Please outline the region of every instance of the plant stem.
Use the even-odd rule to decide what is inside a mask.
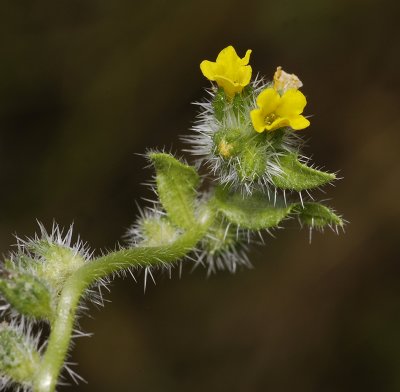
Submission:
[[[70,342],[78,305],[83,293],[88,287],[99,279],[132,266],[139,265],[143,266],[170,263],[180,259],[196,246],[198,242],[204,235],[209,223],[203,222],[182,235],[172,244],[156,247],[138,247],[116,251],[87,263],[70,276],[61,292],[57,308],[56,318],[52,324],[48,345],[42,360],[40,368],[34,380],[34,392],[54,392],[59,375],[65,360]]]

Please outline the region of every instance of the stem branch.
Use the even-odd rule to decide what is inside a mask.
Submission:
[[[113,252],[87,263],[70,276],[61,292],[57,309],[56,317],[51,326],[51,331],[46,351],[42,359],[41,365],[34,381],[34,392],[54,392],[58,378],[67,354],[79,302],[85,290],[96,281],[111,274],[135,265],[154,265],[174,262],[184,256],[195,247],[198,242],[204,235],[206,227],[203,222],[182,235],[172,244],[156,247],[139,247]]]

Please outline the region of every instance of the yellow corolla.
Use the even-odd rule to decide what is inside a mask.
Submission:
[[[300,130],[309,126],[310,122],[303,116],[301,114],[307,102],[305,97],[298,89],[288,89],[282,96],[273,88],[267,88],[260,93],[257,98],[257,104],[258,108],[251,111],[250,115],[254,128],[257,132],[272,131],[289,125],[294,130]]]
[[[226,94],[229,98],[233,98],[236,93],[240,93],[246,85],[247,86],[250,82],[252,73],[252,69],[250,65],[248,65],[250,55],[252,51],[248,50],[243,58],[240,58],[237,54],[233,46],[228,46],[220,52],[215,62],[205,60],[200,63],[200,68],[204,76],[209,80],[217,82],[218,86],[223,88]]]

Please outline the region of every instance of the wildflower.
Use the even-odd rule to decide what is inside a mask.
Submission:
[[[287,90],[292,89],[296,89],[296,90],[303,86],[303,84],[298,77],[294,74],[289,74],[282,70],[282,67],[278,66],[276,71],[274,75],[274,89],[281,93],[282,94],[286,92]]]
[[[289,125],[294,130],[300,130],[309,126],[310,122],[303,116],[301,114],[307,102],[305,96],[299,91],[295,89],[288,89],[282,96],[273,88],[266,88],[257,96],[257,104],[258,108],[251,111],[250,114],[254,128],[257,132],[272,131]]]
[[[248,63],[252,51],[248,50],[243,58],[240,58],[232,46],[228,46],[220,52],[215,62],[205,60],[200,64],[200,68],[204,76],[211,81],[216,81],[219,87],[223,88],[228,98],[232,99],[236,93],[240,93],[250,82],[252,72],[252,68]]]

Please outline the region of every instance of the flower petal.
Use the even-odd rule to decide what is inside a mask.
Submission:
[[[252,70],[251,66],[242,66],[240,70],[239,71],[239,84],[243,87],[247,86],[250,82],[252,74]]]
[[[265,128],[268,131],[272,131],[289,125],[290,121],[288,118],[278,118],[270,124],[268,126],[266,123]]]
[[[267,88],[260,93],[257,98],[257,104],[261,109],[264,115],[265,116],[275,111],[277,108],[280,102],[281,98],[279,94],[272,88]]]
[[[290,127],[295,130],[299,130],[307,128],[310,124],[310,122],[308,119],[301,115],[300,115],[290,118],[289,119]]]
[[[250,115],[254,129],[258,132],[260,133],[264,131],[265,129],[264,115],[262,111],[262,109],[255,109],[250,111]]]
[[[218,65],[214,62],[208,61],[209,60],[205,60],[201,62],[200,67],[201,70],[204,76],[208,79],[212,81],[215,81],[215,76],[218,69]]]
[[[235,50],[233,46],[229,46],[225,48],[218,54],[216,61],[218,63],[226,65],[231,64],[235,62],[240,59]]]
[[[245,55],[241,60],[240,58],[241,65],[245,66],[248,65],[251,53],[252,53],[252,50],[247,50]]]
[[[299,90],[293,89],[288,89],[282,96],[278,106],[276,109],[276,114],[281,117],[292,117],[298,115],[302,113],[307,103],[306,98]]]
[[[223,88],[226,94],[229,98],[233,98],[235,94],[235,93],[240,92],[242,91],[243,87],[237,83],[235,83],[231,80],[219,75],[216,75],[215,80],[217,82],[218,86]]]

